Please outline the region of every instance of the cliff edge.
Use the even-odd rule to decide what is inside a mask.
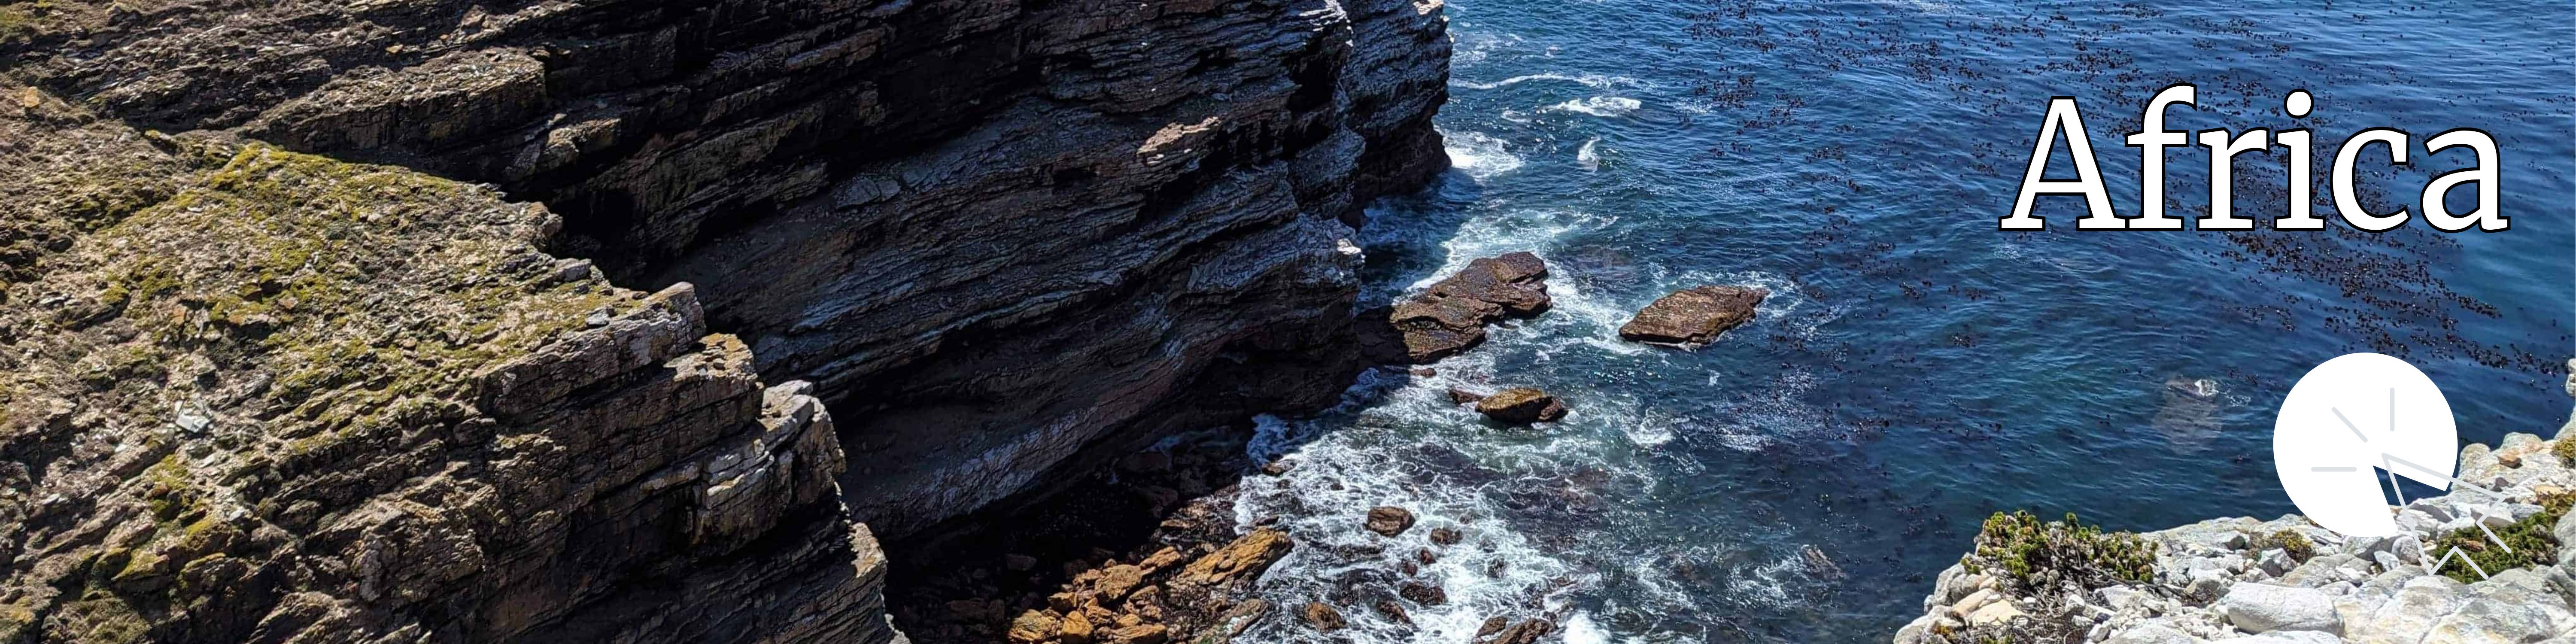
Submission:
[[[450,0],[128,3],[50,0],[0,4],[0,366],[1,641],[889,641],[878,536],[912,535],[999,503],[1043,497],[1065,473],[1086,472],[1177,431],[1328,404],[1358,366],[1348,311],[1356,290],[1350,232],[1365,201],[1424,183],[1446,166],[1430,117],[1445,97],[1448,38],[1437,1],[1108,3],[971,0],[478,3]]]

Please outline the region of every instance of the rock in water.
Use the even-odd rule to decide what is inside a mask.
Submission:
[[[1375,319],[1365,319],[1363,330],[1374,337],[1363,338],[1364,349],[1372,359],[1393,362],[1429,363],[1473,347],[1485,339],[1484,325],[1508,317],[1532,317],[1552,306],[1544,282],[1547,272],[1544,262],[1529,252],[1512,252],[1497,257],[1476,259],[1466,268],[1385,311],[1382,325]],[[1376,318],[1378,314],[1372,311],[1363,318]]]
[[[1319,602],[1309,602],[1301,612],[1301,616],[1305,622],[1316,630],[1327,632],[1343,628],[1346,624],[1342,615],[1332,606]]]
[[[1421,582],[1408,582],[1400,587],[1399,595],[1418,604],[1429,606],[1445,604],[1447,597],[1444,589],[1439,586]]]
[[[1368,513],[1365,523],[1366,528],[1381,535],[1391,537],[1398,536],[1413,525],[1415,518],[1411,512],[1403,508],[1390,506],[1382,506],[1371,509]]]
[[[1558,399],[1537,389],[1527,388],[1510,388],[1495,393],[1475,402],[1477,411],[1497,421],[1514,424],[1526,424],[1536,422],[1552,422],[1560,419],[1568,412]]]
[[[1722,286],[1702,286],[1675,292],[1657,300],[1642,310],[1619,330],[1620,338],[1633,341],[1683,345],[1700,345],[1714,340],[1721,333],[1751,320],[1757,306],[1768,294],[1767,289],[1756,287]]]

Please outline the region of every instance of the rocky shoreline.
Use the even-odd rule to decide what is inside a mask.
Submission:
[[[2225,518],[2136,535],[2094,532],[2069,522],[2041,522],[2027,514],[1995,516],[1978,535],[1976,549],[1939,575],[1921,616],[1894,634],[1895,644],[2014,642],[2105,642],[2117,644],[2185,644],[2199,642],[2576,642],[2576,494],[2576,436],[2563,426],[2554,440],[2523,433],[2508,434],[2496,447],[2473,443],[2461,449],[2458,478],[2501,493],[2502,500],[2466,492],[2410,500],[2397,514],[2401,535],[2348,540],[2293,513],[2276,519]],[[2488,576],[2457,560],[2443,561],[2454,549]],[[2497,534],[2512,551],[2488,541],[2488,533]],[[2426,572],[2426,563],[2441,564],[2440,574]],[[2576,396],[2576,376],[2567,387]]]

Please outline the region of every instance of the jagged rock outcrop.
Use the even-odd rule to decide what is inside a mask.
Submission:
[[[1429,117],[1444,97],[1448,46],[1438,0],[1133,3],[874,0],[478,3],[454,0],[119,3],[59,0],[0,6],[0,217],[1,401],[11,565],[0,598],[0,632],[56,639],[215,641],[877,641],[890,637],[877,602],[876,534],[905,535],[1057,481],[1178,429],[1328,403],[1354,370],[1351,217],[1366,199],[1421,184],[1446,163]]]
[[[208,135],[150,136],[88,115],[50,95],[0,114],[0,213],[10,245],[0,322],[0,510],[0,641],[556,641],[879,642],[892,636],[878,600],[882,560],[868,531],[843,519],[832,491],[845,462],[829,417],[804,383],[763,385],[742,342],[706,332],[693,286],[679,283],[651,294],[613,287],[585,262],[555,259],[536,248],[561,222],[542,206],[505,202],[493,191],[391,167],[356,165]]]
[[[698,284],[713,325],[744,337],[771,380],[807,379],[844,412],[853,511],[884,532],[899,535],[1027,489],[1045,473],[1096,465],[1070,456],[1084,445],[1146,441],[1174,426],[1201,426],[1258,411],[1326,405],[1353,367],[1346,319],[1355,288],[1344,217],[1370,197],[1417,185],[1446,165],[1428,118],[1445,96],[1447,42],[1437,0],[1016,3],[992,0],[711,0],[643,5],[605,0],[489,5],[453,0],[216,2],[134,9],[64,1],[36,9],[5,51],[20,79],[140,125],[168,130],[227,129],[306,152],[408,165],[448,177],[493,182],[566,216],[565,255],[593,259],[627,285]]]
[[[1759,303],[1769,295],[1767,288],[1711,285],[1675,291],[1652,302],[1617,331],[1622,339],[1641,342],[1687,346],[1703,345],[1716,339],[1721,333],[1750,321]]]
[[[1513,252],[1494,257],[1473,259],[1467,267],[1389,308],[1372,310],[1362,315],[1361,341],[1370,360],[1383,363],[1430,363],[1481,344],[1486,339],[1485,325],[1508,317],[1533,317],[1553,306],[1544,281],[1548,274],[1544,261],[1530,252]]]

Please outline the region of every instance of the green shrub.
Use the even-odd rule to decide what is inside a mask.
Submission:
[[[1975,540],[1975,550],[1962,560],[1971,572],[1992,572],[2024,589],[2047,590],[2069,583],[2085,588],[2100,588],[2124,582],[2143,582],[2153,578],[2154,545],[2132,532],[2104,532],[2097,527],[2084,525],[2071,512],[2061,521],[2043,522],[2026,510],[2008,514],[1997,512],[1985,521]]]
[[[2517,567],[2554,565],[2558,544],[2551,531],[2557,522],[2576,502],[2576,493],[2545,494],[2539,501],[2544,510],[2493,531],[2495,537],[2511,547],[2511,553],[2497,546],[2477,527],[2459,529],[2438,538],[2426,546],[2425,558],[2437,561],[2454,548],[2476,565],[2475,571],[2467,564],[2447,563],[2439,573],[2466,584],[2479,581],[2478,569],[2492,575]]]
[[[2281,548],[2295,561],[2303,563],[2314,556],[2314,548],[2312,542],[2296,531],[2284,529],[2267,535],[2263,534],[2250,535],[2246,549],[2257,554],[2273,548]]]
[[[2563,465],[2576,468],[2576,436],[2564,436],[2556,439],[2552,451],[2561,460]]]

